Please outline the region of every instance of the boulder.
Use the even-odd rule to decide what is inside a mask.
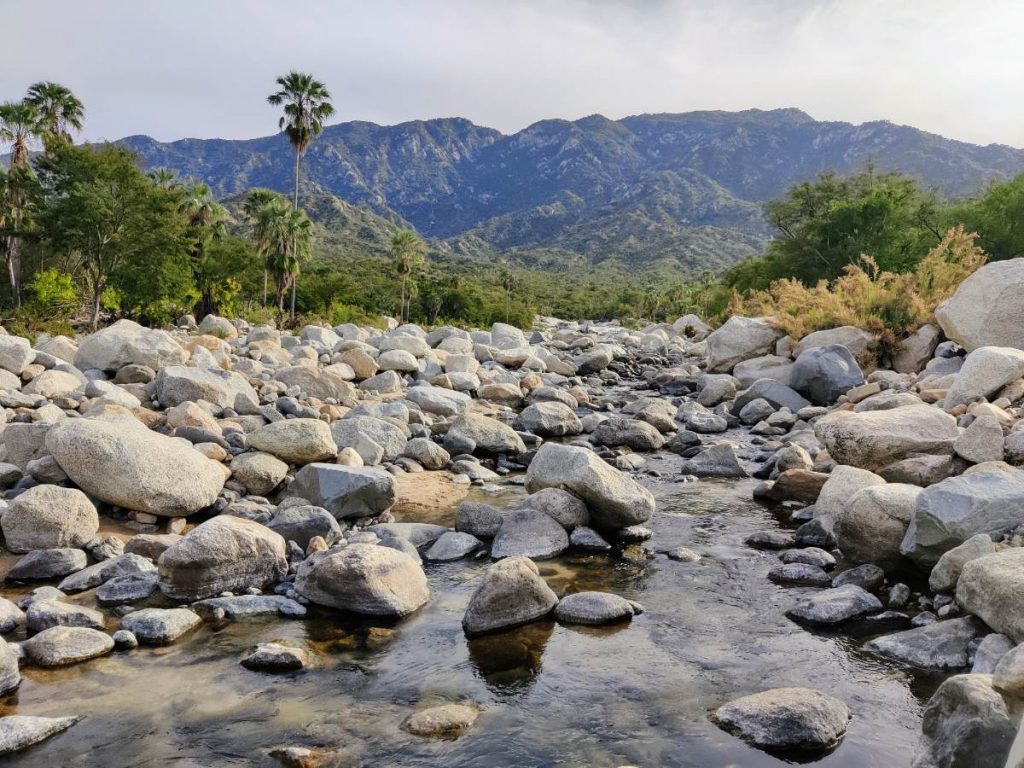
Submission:
[[[490,567],[471,597],[463,619],[463,627],[467,635],[471,636],[528,623],[545,617],[559,602],[557,597],[540,575],[536,565],[527,557],[513,557],[499,561]]]
[[[1024,642],[1024,548],[1010,548],[971,560],[964,564],[955,591],[956,600],[960,607],[985,621],[994,630],[1010,637],[1017,642]]]
[[[818,592],[798,601],[795,606],[786,612],[786,616],[795,621],[812,626],[834,626],[882,609],[882,605],[876,597],[857,585],[849,584]]]
[[[998,633],[991,633],[984,636],[977,645],[971,670],[975,674],[993,674],[1001,662],[1015,647],[1013,641],[1006,636]],[[993,686],[998,690],[1002,690],[999,679],[994,677]],[[1018,667],[1011,658],[1006,660],[1011,666]],[[1024,691],[1024,687],[1014,692],[1015,696]]]
[[[646,422],[642,420],[617,417],[612,417],[601,422],[591,434],[591,440],[594,444],[613,447],[625,446],[635,451],[641,451],[645,452],[658,450],[664,445],[665,439],[657,429]]]
[[[510,427],[493,418],[473,413],[467,413],[453,419],[445,438],[446,444],[461,441],[472,441],[477,451],[487,454],[506,454],[519,455],[526,452],[526,447],[519,435]]]
[[[537,452],[530,464],[527,472],[526,489],[531,493],[553,487],[568,491],[584,501],[590,512],[592,524],[600,528],[618,529],[645,522],[650,519],[655,507],[654,496],[631,478],[612,467],[590,450],[574,446],[546,443]]]
[[[709,335],[706,340],[707,363],[706,367],[708,372],[730,372],[736,364],[748,359],[769,354],[773,351],[777,340],[784,336],[783,332],[775,328],[764,318],[750,318],[739,316],[732,316],[724,324]]]
[[[987,634],[987,629],[975,617],[962,617],[933,623],[873,639],[863,646],[866,650],[903,665],[920,669],[933,670],[961,669],[968,666],[975,639]]]
[[[312,463],[305,466],[296,473],[294,481],[289,488],[289,493],[307,500],[317,506],[325,508],[338,519],[376,516],[388,510],[395,502],[395,490],[393,476],[383,469],[376,467],[354,467],[321,463]]]
[[[19,667],[19,657],[13,646],[0,638],[0,695],[5,695],[16,689],[20,685],[21,679]]]
[[[342,537],[343,531],[336,518],[327,510],[321,507],[308,505],[280,508],[266,526],[281,535],[286,541],[292,541],[305,551],[311,539],[319,536],[330,546]]]
[[[399,427],[385,420],[368,416],[349,416],[330,424],[330,432],[338,448],[353,447],[359,452],[361,441],[368,438],[381,447],[383,460],[390,462],[402,455],[407,443],[406,433]],[[365,462],[367,457],[360,452]]]
[[[330,427],[327,423],[318,419],[306,418],[294,418],[271,423],[259,428],[248,436],[249,445],[257,450],[272,454],[284,462],[295,465],[303,465],[336,457],[338,448],[333,439]]]
[[[491,550],[491,556],[496,559],[524,556],[535,559],[548,559],[556,556],[568,548],[569,542],[565,528],[545,513],[529,509],[518,509],[507,512],[504,516],[494,539]]]
[[[989,534],[978,534],[971,537],[959,545],[943,553],[931,571],[929,578],[929,588],[936,593],[953,592],[965,564],[970,561],[995,552],[996,547]]]
[[[519,508],[539,511],[549,516],[567,530],[571,530],[581,525],[589,525],[589,512],[585,504],[578,498],[572,494],[558,488],[545,488],[529,496],[519,504]]]
[[[741,387],[748,387],[758,380],[763,379],[770,379],[786,386],[791,386],[791,377],[793,366],[792,358],[773,355],[767,355],[750,359],[739,363],[733,368],[732,377],[737,381]]]
[[[798,341],[794,350],[796,358],[811,349],[837,345],[845,348],[858,360],[867,360],[875,340],[872,334],[855,326],[848,326],[834,328],[811,332]]]
[[[480,540],[468,533],[452,531],[446,531],[429,548],[424,555],[425,560],[436,562],[447,562],[461,559],[471,554],[481,546]]]
[[[791,371],[790,386],[816,405],[830,405],[851,389],[864,383],[863,373],[847,346],[834,345],[813,347],[802,352],[796,360]]]
[[[405,399],[419,406],[423,411],[442,416],[456,416],[463,413],[468,409],[471,402],[470,396],[464,393],[433,386],[415,386],[408,389],[405,394]]]
[[[81,718],[76,716],[51,718],[22,715],[9,715],[0,718],[0,755],[7,755],[22,751],[46,740],[68,729],[77,723]]]
[[[342,548],[330,550],[314,555],[300,564],[296,575],[295,590],[313,603],[363,615],[386,617],[404,617],[419,609],[430,599],[430,593],[423,570],[412,557],[395,549],[371,544],[350,544]]]
[[[0,369],[19,377],[35,358],[35,354],[27,338],[5,334],[0,336]]]
[[[43,667],[60,667],[82,662],[108,654],[114,649],[114,640],[104,632],[86,627],[69,627],[57,626],[45,630],[24,641],[21,646],[27,657],[33,664]]]
[[[274,380],[282,382],[290,388],[294,387],[305,396],[325,400],[334,400],[340,403],[354,397],[356,392],[354,386],[339,373],[328,369],[307,365],[297,365],[280,369],[274,375]]]
[[[155,381],[156,395],[161,404],[167,409],[184,403],[202,400],[222,408],[231,408],[239,412],[252,413],[259,407],[259,396],[243,376],[235,372],[218,369],[183,366],[168,366],[159,370]]]
[[[242,659],[240,664],[248,669],[270,671],[274,672],[283,671],[292,671],[305,668],[309,663],[309,653],[303,649],[277,643],[260,643],[256,649]]]
[[[45,439],[46,447],[69,478],[89,495],[107,503],[159,516],[180,517],[188,515],[213,504],[224,484],[225,476],[221,466],[182,442],[151,431],[142,425],[125,422],[104,422],[87,419],[69,419],[51,428]]]
[[[412,459],[421,465],[425,470],[440,470],[446,467],[451,459],[450,454],[446,450],[429,438],[419,437],[411,439],[407,442],[402,452],[402,456]]]
[[[457,531],[464,532],[477,537],[491,538],[496,535],[504,518],[504,511],[496,507],[483,503],[468,501],[464,501],[457,506],[455,525]]]
[[[951,298],[939,304],[935,311],[935,317],[946,337],[971,351],[989,345],[1024,349],[1024,329],[1019,320],[1024,312],[1024,259],[1017,258],[988,263],[964,280]]]
[[[824,444],[830,455],[837,462],[875,471],[913,455],[922,454],[951,456],[953,443],[959,435],[955,418],[936,408],[922,404],[877,411],[854,413],[847,411],[837,411],[820,418],[815,425],[815,435]]]
[[[76,376],[64,371],[54,369],[45,371],[32,379],[22,390],[26,394],[36,394],[51,399],[62,396],[67,396],[79,389],[83,384]]]
[[[541,401],[530,405],[521,412],[517,421],[517,428],[543,437],[556,436],[576,435],[582,433],[582,425],[574,410],[560,401]]]
[[[1024,523],[1024,472],[1001,465],[986,464],[977,466],[963,475],[949,478],[926,488],[918,498],[913,518],[901,546],[901,551],[918,565],[932,567],[941,555],[979,533],[995,533],[1014,528]]]
[[[747,474],[740,464],[734,448],[730,443],[721,443],[709,447],[684,462],[682,468],[683,474],[690,474],[700,477],[746,477]]]
[[[1002,428],[997,417],[989,414],[984,414],[975,419],[954,442],[954,450],[956,454],[965,460],[974,463],[982,463],[996,461],[1002,461],[1004,456],[1004,437]]]
[[[802,688],[779,688],[742,697],[719,707],[712,718],[719,726],[762,749],[824,752],[836,746],[844,736],[851,715],[846,705],[837,699],[814,689]]]
[[[835,532],[839,549],[847,560],[856,563],[875,563],[889,569],[898,568],[902,560],[900,547],[914,513],[918,497],[922,489],[913,485],[893,483],[865,487],[847,500],[837,518]]]
[[[794,413],[812,404],[790,387],[772,379],[759,379],[736,397],[730,409],[733,414],[738,415],[747,404],[759,399],[763,399],[777,409],[787,408]]]
[[[63,548],[80,548],[96,536],[99,526],[97,511],[85,494],[78,490],[51,485],[39,485],[25,491],[14,498],[0,520],[7,549],[13,552],[22,553],[38,549]]]
[[[401,729],[418,736],[444,738],[450,739],[460,735],[470,728],[480,714],[481,708],[463,704],[447,704],[432,707],[413,713],[402,722]]]
[[[128,613],[121,621],[121,627],[133,634],[141,644],[162,645],[173,643],[200,625],[203,621],[198,614],[187,608],[146,608]]]
[[[221,515],[205,522],[190,531],[179,541],[168,548],[159,558],[160,588],[170,599],[191,601],[215,596],[226,591],[243,591],[250,588],[262,588],[277,582],[288,572],[286,541],[281,535],[258,523],[239,517]]]
[[[991,396],[1010,383],[1024,377],[1024,351],[1017,348],[985,346],[977,349],[968,354],[947,393],[943,402],[944,408],[949,409],[962,403],[968,403]]]
[[[161,330],[145,328],[130,320],[123,319],[104,329],[90,335],[82,340],[75,355],[74,366],[81,370],[94,370],[113,371],[130,364],[146,366],[154,370],[169,366],[181,365],[186,362],[187,354],[171,335]]]
[[[243,485],[250,494],[265,496],[275,489],[284,480],[288,470],[288,465],[269,453],[253,451],[244,453],[234,457],[231,464],[232,478]]]
[[[1007,696],[1019,699],[1024,693],[1024,645],[1013,646],[1010,640],[1011,647],[1003,652],[995,661],[992,683],[994,688]],[[987,637],[1001,638],[995,642],[1000,649],[1005,648],[1007,639],[1004,635],[994,634]],[[984,641],[979,645],[976,657],[981,655]]]
[[[23,557],[8,570],[6,578],[12,581],[45,580],[63,577],[86,568],[87,560],[86,553],[82,549],[62,548],[32,550]]]
[[[616,594],[594,591],[584,591],[565,596],[555,608],[555,618],[563,624],[602,625],[630,620],[635,612],[634,604]]]
[[[916,373],[922,370],[931,358],[942,334],[939,328],[931,324],[925,324],[911,335],[901,341],[892,360],[892,369],[899,373]]]

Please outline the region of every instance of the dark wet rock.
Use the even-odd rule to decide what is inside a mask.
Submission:
[[[681,470],[684,474],[690,474],[700,477],[746,477],[746,473],[740,465],[734,447],[730,444],[722,443],[708,448],[683,463]]]
[[[116,577],[107,581],[96,590],[96,601],[102,606],[110,606],[129,605],[146,599],[153,595],[159,588],[159,577],[157,573],[137,573]]]
[[[586,526],[581,525],[573,529],[569,537],[570,546],[578,549],[594,551],[607,551],[611,549],[611,545],[595,530]]]
[[[800,353],[792,367],[790,378],[790,385],[816,405],[830,405],[851,389],[864,383],[863,373],[849,349],[838,344],[809,348]]]
[[[395,502],[394,480],[389,472],[377,467],[351,467],[333,464],[313,463],[305,466],[296,473],[295,480],[289,488],[290,495],[300,496],[315,505],[327,509],[338,519],[376,516],[388,510]]]
[[[137,554],[129,553],[100,562],[79,571],[61,581],[58,588],[67,593],[80,592],[100,585],[113,578],[135,574],[157,573],[157,568],[151,560]]]
[[[824,752],[832,748],[844,737],[851,714],[844,703],[822,692],[805,688],[780,688],[742,697],[726,704],[716,710],[713,720],[721,727],[762,749]]]
[[[833,548],[836,544],[834,530],[834,519],[826,515],[819,515],[799,526],[794,534],[794,538],[798,544],[808,547]]]
[[[528,557],[511,557],[493,564],[485,574],[471,597],[463,619],[463,626],[466,633],[471,636],[533,622],[548,615],[558,602],[558,598],[539,574],[537,567]]]
[[[620,529],[616,533],[616,540],[622,543],[631,544],[647,541],[653,537],[653,531],[645,526],[635,525]]]
[[[566,596],[558,604],[555,609],[555,617],[560,623],[571,624],[600,625],[614,623],[631,619],[635,613],[631,603],[620,596],[609,593],[593,591],[585,591]]]
[[[528,509],[516,509],[506,513],[492,544],[491,556],[496,559],[521,556],[537,559],[548,559],[556,556],[569,547],[568,536],[564,528],[556,521],[544,513]]]
[[[305,668],[309,665],[309,655],[306,650],[278,643],[261,643],[252,652],[242,659],[241,664],[248,669],[274,672],[281,671],[292,671]]]
[[[882,604],[874,595],[855,585],[845,585],[820,592],[800,600],[790,610],[786,611],[786,616],[797,622],[813,626],[833,626],[882,609]]]
[[[130,613],[122,619],[122,628],[132,632],[140,643],[154,645],[171,644],[200,625],[202,621],[201,617],[192,610],[185,608],[164,609],[160,608],[147,608]]]
[[[57,626],[40,632],[22,643],[22,647],[28,659],[35,665],[45,667],[60,667],[82,662],[108,654],[113,650],[114,642],[112,638],[102,631],[85,627],[67,627]]]
[[[488,504],[468,501],[464,501],[457,506],[456,513],[455,526],[458,531],[467,533],[478,537],[491,538],[496,534],[504,517],[504,511]]]
[[[6,577],[8,581],[35,580],[42,580],[60,578],[81,570],[86,567],[87,559],[86,553],[79,549],[58,548],[35,550],[24,556],[9,570]]]
[[[819,566],[803,563],[789,563],[773,568],[768,574],[768,579],[778,584],[789,585],[826,587],[831,585],[831,577]]]
[[[794,563],[801,563],[816,566],[825,570],[830,570],[835,567],[836,561],[834,557],[828,552],[816,547],[809,547],[801,549],[790,549],[782,552],[780,556],[783,563],[787,564]]]
[[[828,479],[828,474],[801,469],[789,469],[778,475],[766,496],[776,501],[797,501],[808,504],[812,504],[816,502],[823,486]]]
[[[756,549],[779,550],[791,548],[795,546],[796,542],[793,534],[787,531],[777,530],[770,530],[756,532],[748,536],[745,540],[746,545]]]
[[[911,667],[934,670],[963,668],[969,666],[969,647],[974,640],[987,632],[983,624],[972,616],[943,621],[874,639],[865,644],[864,649]]]
[[[735,398],[730,409],[733,414],[738,415],[745,406],[756,399],[763,399],[778,409],[787,408],[792,412],[796,413],[811,404],[802,396],[790,387],[772,379],[765,378],[757,380]]]
[[[914,759],[914,768],[928,768],[935,765],[944,768],[1004,768],[1017,730],[1002,696],[992,687],[992,677],[988,675],[965,674],[952,677],[943,682],[925,707],[922,724],[922,737]]]
[[[837,587],[852,584],[871,592],[878,590],[883,584],[885,580],[885,571],[878,566],[869,563],[856,566],[843,571],[834,577],[832,586]],[[899,607],[893,605],[890,599],[890,607]]]
[[[424,554],[424,559],[435,562],[447,562],[462,559],[477,550],[481,545],[481,541],[471,534],[461,532],[445,531],[431,546]]]
[[[61,717],[41,717],[21,715],[9,715],[0,718],[0,755],[6,755],[23,751],[52,737],[70,728],[78,722],[81,718],[77,716]]]

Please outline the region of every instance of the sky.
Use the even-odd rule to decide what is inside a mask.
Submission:
[[[70,87],[87,105],[85,140],[101,140],[145,133],[163,141],[191,137],[251,138],[276,132],[278,112],[264,101],[277,76],[293,69],[310,72],[329,86],[338,121],[363,120],[391,124],[407,120],[457,116],[510,133],[546,117],[574,119],[598,112],[614,119],[638,113],[798,107],[817,119],[861,122],[886,119],[966,141],[1024,146],[1024,4],[1018,0],[397,0],[173,0],[1,0],[4,35],[0,61],[0,100],[19,99],[32,81],[54,80]]]

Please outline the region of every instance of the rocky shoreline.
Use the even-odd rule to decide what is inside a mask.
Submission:
[[[862,649],[895,666],[946,676],[927,706],[915,766],[1002,766],[1019,725],[1024,631],[1024,469],[1024,420],[1024,332],[997,316],[978,323],[972,296],[994,275],[985,266],[936,315],[942,325],[922,327],[883,368],[873,368],[871,334],[848,326],[789,340],[766,319],[734,317],[714,331],[694,316],[640,330],[541,318],[530,334],[500,323],[489,330],[307,326],[295,335],[213,316],[168,330],[148,329],[124,320],[83,339],[0,336],[0,403],[3,407],[0,528],[11,562],[5,579],[20,592],[0,602],[0,689],[16,692],[23,667],[58,668],[145,646],[171,646],[202,627],[256,616],[288,622],[334,612],[400,623],[432,601],[430,564],[494,561],[475,584],[461,623],[468,639],[539,621],[586,627],[630,622],[645,606],[607,590],[552,590],[537,564],[569,554],[606,553],[611,561],[663,554],[683,564],[706,557],[697,547],[661,548],[648,526],[657,505],[646,483],[754,476],[762,481],[753,493],[782,523],[749,536],[746,545],[779,560],[766,577],[796,592],[785,616],[806,628],[869,636]],[[858,705],[808,685],[761,690],[752,679],[749,693],[714,708],[708,717],[725,731],[770,752],[822,756],[840,744]],[[527,494],[511,510],[472,499],[457,505],[453,526],[393,520],[397,485],[437,474],[458,487],[521,483]],[[476,702],[454,701],[412,710],[398,726],[419,738],[454,738],[472,728],[483,707]],[[88,712],[43,719],[21,712],[0,719],[0,753],[19,751],[75,727]],[[307,648],[265,641],[238,660],[248,670],[295,671],[313,664]],[[287,765],[339,764],[331,753],[285,744],[278,756]],[[666,478],[654,458],[668,452],[682,457],[681,473]],[[101,534],[109,520],[131,535]]]

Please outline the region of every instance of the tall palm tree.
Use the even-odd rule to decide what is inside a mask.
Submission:
[[[28,184],[32,175],[30,163],[30,149],[35,140],[46,132],[38,110],[34,105],[25,101],[0,103],[0,140],[10,145],[10,172],[7,176],[2,205],[5,222],[3,243],[5,260],[15,306],[20,306],[21,238],[29,206]]]
[[[510,322],[510,313],[511,295],[520,286],[520,281],[518,277],[508,266],[500,268],[499,277],[499,283],[505,292],[505,305],[506,310],[505,315],[505,323]]]
[[[252,233],[257,253],[264,261],[264,269],[263,306],[267,306],[268,280],[269,265],[268,256],[271,247],[270,237],[271,229],[271,222],[275,214],[275,208],[287,207],[287,203],[281,195],[268,189],[256,188],[249,192],[242,206],[243,215],[253,228]]]
[[[55,82],[43,81],[30,86],[25,101],[31,104],[37,109],[48,136],[70,142],[73,138],[70,130],[81,131],[85,112],[83,103],[67,88]]]
[[[215,311],[214,290],[217,286],[213,285],[206,276],[209,272],[206,261],[208,248],[211,241],[227,233],[227,221],[228,215],[226,209],[214,200],[210,189],[206,184],[198,183],[186,187],[179,209],[185,216],[192,245],[192,267],[194,279],[200,291],[200,298],[196,308],[197,314],[201,317]]]
[[[391,241],[391,250],[396,270],[401,280],[401,293],[399,318],[400,322],[408,321],[408,315],[406,299],[408,279],[423,260],[424,244],[413,230],[400,230],[393,237]]]
[[[334,114],[334,109],[330,101],[330,94],[323,83],[315,79],[309,74],[293,71],[275,80],[280,89],[267,97],[268,103],[275,106],[283,105],[283,114],[279,121],[279,129],[285,132],[294,150],[294,182],[293,205],[298,208],[300,168],[301,157],[315,137],[323,131],[323,121]]]
[[[155,185],[164,189],[172,189],[180,186],[180,181],[176,173],[166,168],[159,167],[148,171],[147,176]]]

